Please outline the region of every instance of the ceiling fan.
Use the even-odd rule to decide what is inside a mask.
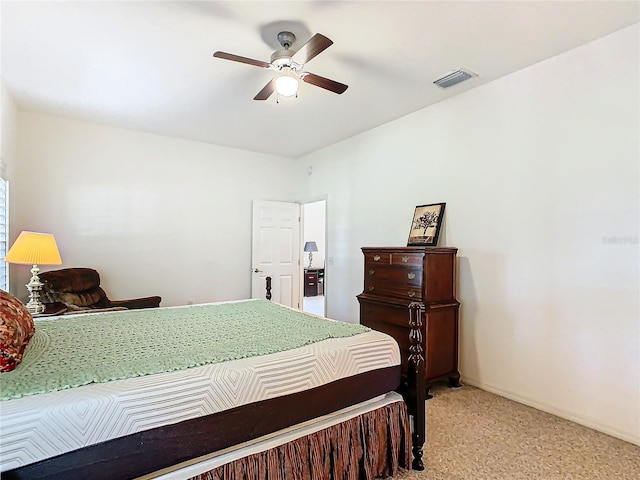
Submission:
[[[279,74],[268,82],[262,90],[255,96],[253,100],[267,100],[275,90],[278,95],[289,97],[297,95],[298,87],[298,79],[341,95],[349,86],[302,70],[304,65],[334,43],[322,34],[317,33],[310,39],[297,51],[289,50],[296,39],[295,35],[287,30],[279,33],[277,37],[282,49],[272,53],[270,63],[219,51],[214,52],[213,56],[219,58],[256,66],[275,71]]]

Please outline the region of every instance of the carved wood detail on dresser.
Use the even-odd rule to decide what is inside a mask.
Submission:
[[[451,387],[459,387],[458,354],[459,304],[456,298],[456,262],[457,248],[441,247],[363,247],[364,261],[364,292],[357,296],[360,304],[360,322],[364,325],[391,335],[399,343],[403,360],[402,370],[403,376],[407,375],[407,359],[409,355],[409,305],[417,301],[425,306],[422,315],[422,341],[426,359],[425,378],[428,399],[430,386],[446,379]]]

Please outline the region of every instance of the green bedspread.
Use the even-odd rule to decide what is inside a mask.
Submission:
[[[359,325],[330,321],[277,305],[265,300],[256,300],[235,303],[212,305],[199,305],[176,308],[136,310],[70,317],[36,322],[36,331],[27,348],[22,363],[13,371],[0,374],[0,400],[4,400],[114,380],[185,369],[196,366],[284,351],[327,339],[352,336],[370,330]]]

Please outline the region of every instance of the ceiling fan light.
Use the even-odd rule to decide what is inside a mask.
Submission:
[[[291,97],[296,95],[298,90],[298,80],[294,77],[289,75],[283,74],[276,78],[275,83],[275,88],[278,94],[284,97]]]

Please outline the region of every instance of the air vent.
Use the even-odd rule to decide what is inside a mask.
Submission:
[[[478,75],[467,70],[457,69],[446,74],[442,77],[432,82],[441,88],[445,89],[455,85]]]

